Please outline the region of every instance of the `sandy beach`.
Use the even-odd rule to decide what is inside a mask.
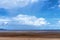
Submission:
[[[28,37],[0,37],[0,40],[60,40],[60,38],[40,38]]]

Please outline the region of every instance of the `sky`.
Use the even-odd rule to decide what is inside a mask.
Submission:
[[[0,0],[0,28],[2,29],[15,30],[60,30],[60,0]]]

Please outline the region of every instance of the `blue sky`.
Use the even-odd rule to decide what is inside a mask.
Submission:
[[[55,29],[60,29],[60,0],[0,0],[0,28],[7,29],[21,30],[49,30],[52,29],[50,30]]]

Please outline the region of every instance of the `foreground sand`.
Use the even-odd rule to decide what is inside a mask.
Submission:
[[[60,38],[36,38],[32,37],[34,38],[30,37],[0,37],[0,40],[60,40]]]

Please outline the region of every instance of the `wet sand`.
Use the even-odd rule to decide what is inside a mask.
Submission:
[[[51,38],[60,38],[60,31],[0,31],[0,37],[23,37],[21,36],[26,37],[36,37],[39,38],[37,37],[44,38],[48,38],[46,37]]]
[[[0,32],[0,40],[60,40],[60,32],[59,31],[55,32],[57,31],[50,32],[52,31],[49,32],[45,31],[46,32],[42,31],[43,32],[37,31],[22,31],[24,32],[20,31],[15,32],[17,31],[9,31],[11,32],[6,31],[4,32]]]

